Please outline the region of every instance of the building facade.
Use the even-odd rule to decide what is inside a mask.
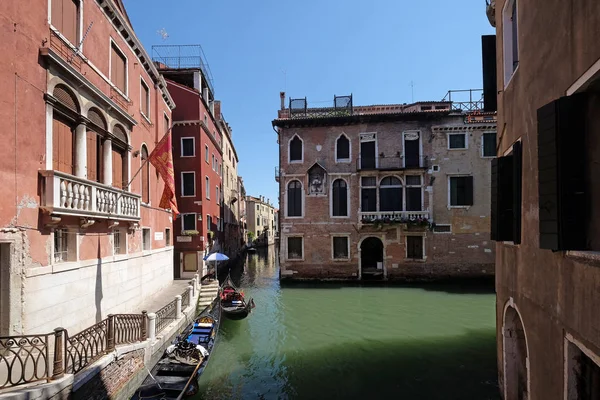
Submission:
[[[246,203],[248,231],[253,233],[252,238],[253,244],[256,246],[269,246],[275,244],[275,234],[276,230],[275,219],[275,207],[270,203],[269,199],[265,199],[264,196],[255,197],[251,196],[246,196]]]
[[[336,97],[332,108],[308,108],[305,99],[290,100],[290,107],[286,109],[282,92],[282,107],[273,125],[277,128],[280,158],[276,176],[280,190],[280,262],[282,279],[435,279],[453,276],[493,276],[494,250],[489,238],[490,216],[490,161],[495,155],[494,147],[496,126],[494,113],[466,112],[460,108],[476,109],[479,103],[425,102],[406,105],[353,106],[351,96]]]
[[[140,312],[136,308],[140,302],[171,282],[173,252],[170,211],[158,208],[164,184],[147,160],[155,145],[167,131],[174,103],[163,80],[136,36],[121,0],[53,0],[38,2],[34,8],[29,2],[9,1],[0,12],[5,24],[1,66],[2,156],[0,160],[0,179],[11,194],[0,198],[0,335],[47,332],[59,326],[75,332],[99,321],[111,313]]]
[[[184,68],[170,68],[173,61],[169,54],[182,54],[179,49],[189,50],[189,46],[162,46],[157,53],[163,56],[154,58],[160,72],[166,79],[169,92],[179,106],[173,112],[173,153],[176,182],[176,193],[180,215],[174,223],[176,276],[190,277],[199,272],[203,276],[208,273],[203,257],[211,251],[221,251],[223,242],[223,221],[221,217],[223,157],[222,149],[223,144],[210,76],[200,62],[196,67]]]
[[[496,242],[497,339],[499,382],[505,399],[583,400],[600,398],[600,319],[595,311],[600,304],[598,289],[600,285],[600,222],[596,205],[600,203],[597,168],[600,151],[597,131],[599,126],[600,46],[596,39],[600,31],[600,3],[591,0],[556,2],[497,0],[488,5],[488,15],[496,31],[496,38],[484,38],[484,67],[486,58],[493,60],[483,74],[495,78],[489,94],[497,98],[499,126],[503,127],[497,143],[498,150],[492,178],[492,235]]]

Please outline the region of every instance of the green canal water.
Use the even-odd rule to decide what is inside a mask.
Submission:
[[[455,285],[387,286],[307,285],[280,286],[275,256],[272,252],[249,255],[245,262],[232,268],[232,276],[244,290],[248,298],[253,297],[257,306],[247,319],[239,321],[222,320],[216,348],[208,367],[200,379],[200,392],[194,399],[414,399],[475,400],[498,399],[494,312],[495,297],[492,286]]]

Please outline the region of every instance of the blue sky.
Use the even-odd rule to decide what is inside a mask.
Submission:
[[[263,0],[257,1],[225,0],[210,1],[188,0],[123,0],[135,30],[150,55],[152,44],[201,44],[212,71],[216,98],[222,101],[222,112],[233,129],[233,137],[239,159],[239,172],[243,177],[248,195],[265,195],[277,206],[277,184],[274,179],[274,168],[278,163],[278,144],[270,122],[276,117],[280,102],[278,93],[285,89],[287,97],[307,97],[309,106],[323,101],[331,103],[334,95],[353,94],[354,105],[412,102],[411,81],[414,85],[414,100],[441,100],[449,89],[482,88],[480,35],[495,33],[485,17],[485,0],[373,0],[369,2],[353,0]],[[158,32],[162,28],[169,36],[164,40]]]

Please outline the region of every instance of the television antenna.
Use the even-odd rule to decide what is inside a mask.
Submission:
[[[170,36],[169,35],[165,28],[161,28],[161,29],[157,31],[157,34],[164,40],[168,40],[166,39]]]
[[[82,46],[88,34],[91,29],[94,22],[92,21],[88,27],[87,28],[83,36],[76,49],[73,49],[73,52],[68,60],[70,64],[73,61],[74,57],[80,53]]]

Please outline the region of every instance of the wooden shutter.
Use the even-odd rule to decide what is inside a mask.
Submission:
[[[87,130],[87,180],[98,181],[98,161],[97,163],[98,155],[98,147],[99,139],[96,133],[91,130]]]
[[[515,244],[521,243],[521,225],[522,203],[522,145],[520,141],[517,141],[513,146],[512,161],[512,198],[513,230],[512,239]]]
[[[61,33],[70,41],[73,45],[78,46],[77,36],[78,26],[78,8],[75,0],[63,0],[63,20]]]
[[[497,81],[496,58],[496,35],[484,35],[482,38],[482,56],[483,78],[483,109],[487,112],[492,112],[497,110]]]
[[[53,145],[53,169],[64,173],[73,174],[73,133],[70,126],[61,119],[55,117],[53,120],[53,137],[52,141]]]
[[[513,183],[513,172],[514,164],[512,155],[501,157],[492,160],[491,187],[491,239],[497,241],[512,241],[514,233],[513,225],[514,219],[513,206],[514,206]]]
[[[586,185],[586,165],[585,148],[586,128],[585,124],[587,97],[583,94],[559,98],[537,110],[538,128],[539,212],[540,248],[555,250],[587,250],[587,245],[588,189]]]
[[[146,147],[142,147],[142,154],[141,159],[144,164],[142,168],[142,184],[141,182],[142,190],[142,202],[148,204],[150,200],[149,197],[149,162],[145,161],[148,159],[148,152]]]
[[[113,181],[112,186],[119,189],[123,188],[123,156],[120,149],[113,148],[112,153]]]
[[[142,92],[141,97],[142,95],[141,102],[141,109],[143,114],[147,117],[149,117],[149,112],[148,114],[149,106],[149,90],[148,88],[142,80],[141,84]]]
[[[126,93],[126,65],[125,59],[113,43],[111,47],[111,80],[115,85],[119,89],[124,93]]]
[[[60,31],[64,30],[63,29],[63,0],[52,0],[51,5],[51,23],[54,27]]]
[[[471,176],[466,176],[468,177],[464,177],[465,185],[465,205],[472,205],[474,204],[473,197],[473,177]]]

